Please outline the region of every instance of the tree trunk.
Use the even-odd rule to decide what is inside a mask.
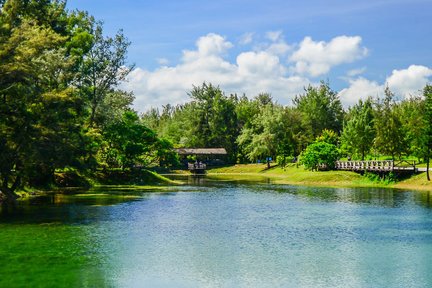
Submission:
[[[426,172],[427,176],[427,180],[430,181],[429,168],[429,160],[430,160],[428,155],[426,159],[427,167]]]
[[[16,201],[19,197],[13,190],[5,186],[3,186],[0,190],[0,191],[5,197],[5,202],[10,203],[15,203]]]

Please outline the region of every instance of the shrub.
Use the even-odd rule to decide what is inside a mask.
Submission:
[[[307,147],[300,155],[300,162],[304,165],[306,169],[316,170],[322,165],[330,169],[334,169],[336,160],[339,158],[339,151],[335,145],[324,142],[314,142]]]

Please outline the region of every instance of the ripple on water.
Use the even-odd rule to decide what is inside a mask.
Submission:
[[[413,193],[393,190],[308,188],[284,186],[220,183],[204,186],[184,186],[164,193],[143,194],[133,201],[121,201],[114,205],[95,206],[88,203],[70,201],[25,207],[22,212],[4,217],[0,226],[0,236],[4,244],[0,251],[0,274],[4,275],[21,270],[30,271],[28,278],[14,279],[20,283],[40,284],[61,277],[70,283],[117,287],[432,287],[432,221],[430,205]],[[0,286],[7,286],[9,280],[2,278]],[[37,273],[43,270],[56,272]]]

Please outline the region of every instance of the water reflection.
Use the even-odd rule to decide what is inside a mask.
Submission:
[[[16,276],[0,278],[0,287],[10,287],[16,280],[19,285],[42,286],[60,278],[59,286],[94,287],[365,287],[432,287],[432,213],[429,193],[375,188],[343,189],[301,187],[240,179],[235,181],[221,181],[206,177],[191,179],[188,185],[172,187],[153,193],[128,188],[102,189],[85,192],[54,194],[24,202],[13,208],[1,209],[0,223],[0,274]]]
[[[432,207],[431,191],[409,191],[397,189],[383,188],[317,188],[307,187],[285,186],[273,188],[280,193],[289,193],[308,199],[322,201],[335,201],[364,204],[369,204],[377,206],[390,207],[397,207],[409,205],[418,205],[429,208]]]

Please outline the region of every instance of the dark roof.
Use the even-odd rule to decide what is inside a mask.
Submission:
[[[226,155],[227,153],[225,149],[226,148],[179,148],[177,149],[173,149],[180,155]]]

